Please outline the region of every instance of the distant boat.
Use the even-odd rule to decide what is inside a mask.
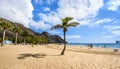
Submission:
[[[120,43],[120,41],[116,41],[117,44]]]

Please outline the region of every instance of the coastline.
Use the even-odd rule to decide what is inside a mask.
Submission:
[[[84,46],[85,47],[89,45],[90,44],[94,46],[92,47],[103,48],[120,48],[120,44],[118,43],[68,43],[68,45],[75,46]]]
[[[120,49],[116,52],[115,53],[113,49],[105,48],[93,48],[89,49],[85,47],[71,46],[67,46],[65,53],[65,55],[61,56],[60,55],[61,50],[62,52],[63,46],[64,45],[54,44],[50,44],[46,45],[38,45],[33,47],[30,45],[16,45],[18,46],[13,45],[9,45],[2,47],[0,47],[0,69],[18,69],[16,68],[23,69],[83,69],[81,68],[86,69],[118,69],[120,68],[119,63],[120,65]],[[38,53],[45,54],[45,56],[41,58],[42,57],[33,57],[34,54],[40,54]],[[18,57],[22,54],[27,54],[27,56],[23,59],[18,59]],[[32,56],[30,55],[31,53],[32,55]]]
[[[66,50],[67,51],[77,52],[84,53],[88,53],[95,54],[93,53],[98,54],[102,54],[115,55],[120,55],[120,48],[103,48],[99,47],[100,48],[96,47],[90,48],[86,46],[75,46],[67,45]],[[50,48],[55,49],[62,50],[63,49],[63,45],[54,44],[50,44],[49,46]],[[114,49],[117,49],[119,51],[115,52],[114,52]]]

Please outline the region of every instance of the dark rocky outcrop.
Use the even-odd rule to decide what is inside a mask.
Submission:
[[[119,43],[120,45],[120,41],[116,41],[117,45]]]
[[[56,35],[52,35],[47,32],[38,33],[34,31],[29,28],[24,27],[22,24],[14,22],[12,22],[3,18],[0,18],[0,22],[1,20],[4,21],[8,21],[12,26],[13,27],[18,26],[16,27],[20,27],[23,31],[28,31],[30,35],[43,37],[47,38],[49,43],[63,43],[64,41],[60,36]],[[8,31],[7,29],[6,36],[6,37],[15,38],[15,34],[12,30]],[[3,30],[1,28],[0,30],[0,37],[2,37],[2,34]],[[20,34],[18,37],[19,40],[19,38],[23,38]]]
[[[56,35],[51,35],[47,32],[43,32],[39,35],[43,37],[47,37],[49,42],[52,43],[63,43],[64,42],[62,38],[60,36]]]

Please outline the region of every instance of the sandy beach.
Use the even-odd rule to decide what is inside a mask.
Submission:
[[[90,49],[83,47],[67,46],[67,50],[65,51],[65,55],[61,56],[60,54],[63,47],[62,45],[52,44],[48,44],[50,45],[37,45],[33,47],[30,45],[9,45],[2,47],[0,47],[0,69],[120,69],[120,49],[116,52],[114,52],[114,49],[98,48],[94,48]]]

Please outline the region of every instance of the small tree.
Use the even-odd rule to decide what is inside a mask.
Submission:
[[[9,22],[5,21],[0,21],[0,26],[3,30],[3,36],[1,46],[4,46],[4,42],[5,38],[6,30],[11,28],[11,26]]]
[[[52,27],[51,29],[62,28],[63,28],[64,38],[64,47],[61,53],[61,55],[65,55],[64,54],[66,47],[66,32],[68,31],[68,27],[75,27],[80,24],[76,22],[69,23],[69,21],[70,21],[74,18],[72,17],[67,17],[63,19],[60,20],[62,20],[62,24],[58,24]]]
[[[17,43],[18,33],[23,31],[18,27],[14,27],[13,30],[15,33],[15,46]]]
[[[24,46],[26,42],[26,38],[27,38],[29,34],[28,31],[24,31],[23,30],[22,35],[24,38],[23,37],[24,41]]]
[[[32,42],[32,47],[37,44],[38,38],[37,36],[32,36],[31,40]]]

